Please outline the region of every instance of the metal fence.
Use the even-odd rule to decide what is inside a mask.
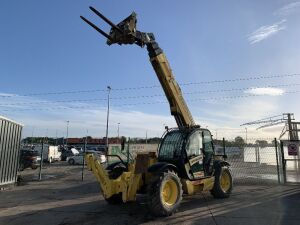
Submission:
[[[226,154],[227,160],[231,165],[231,169],[234,181],[237,184],[277,184],[283,182],[283,170],[281,160],[281,156],[276,139],[272,140],[274,141],[266,142],[267,141],[261,142],[253,139],[253,143],[238,143],[234,140],[224,140],[220,142],[220,145],[215,145],[215,150],[217,154]]]
[[[22,125],[7,119],[3,117],[0,117],[0,187],[6,185],[11,184],[16,182],[17,176],[17,172],[19,164],[19,154],[21,137],[22,129]]]

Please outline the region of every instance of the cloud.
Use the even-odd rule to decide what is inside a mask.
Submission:
[[[12,94],[1,93],[3,97],[0,96],[0,115],[24,124],[23,133],[24,137],[33,135],[40,136],[46,135],[56,137],[66,136],[66,120],[70,121],[69,126],[69,136],[78,137],[85,136],[88,129],[88,134],[95,137],[104,137],[106,130],[106,118],[107,108],[99,105],[99,103],[63,102],[57,102],[56,99],[52,100],[29,96],[23,96],[11,95],[15,97],[7,97]],[[170,115],[160,115],[160,113],[147,113],[140,110],[123,107],[119,108],[111,105],[109,125],[109,136],[113,137],[117,137],[117,124],[120,123],[120,135],[132,137],[145,137],[147,132],[148,137],[156,136],[160,137],[164,131],[164,123],[170,127],[176,127],[175,119]],[[158,104],[154,107],[160,107]]]
[[[1,93],[0,91],[0,97],[13,97],[18,95],[7,93]]]
[[[263,97],[256,98],[238,99],[226,104],[219,107],[214,110],[210,109],[206,109],[205,112],[206,115],[201,119],[201,125],[208,126],[212,133],[219,138],[225,137],[227,139],[232,139],[237,136],[245,137],[245,127],[239,126],[244,123],[256,120],[281,113],[280,108],[280,98],[270,98],[261,96]],[[257,126],[247,127],[248,131],[248,140],[252,139],[255,140],[258,138],[270,137],[270,138],[279,136],[280,132],[277,127],[272,128],[268,129],[256,130]],[[219,121],[208,121],[205,117],[217,119]]]
[[[256,95],[262,95],[275,96],[279,96],[283,94],[284,94],[285,91],[284,90],[279,88],[274,88],[269,87],[265,88],[254,88],[244,91],[244,93]]]
[[[282,16],[286,16],[291,14],[299,10],[300,8],[300,1],[296,1],[298,2],[293,2],[286,5],[277,10],[276,10],[274,14],[277,15]]]
[[[263,26],[259,28],[253,32],[248,36],[248,42],[249,40],[250,44],[254,44],[266,39],[272,36],[277,33],[281,30],[284,30],[285,28],[284,24],[286,23],[286,19],[281,20],[281,21],[268,26]]]

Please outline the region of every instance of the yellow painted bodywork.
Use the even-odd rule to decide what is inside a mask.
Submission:
[[[175,204],[177,200],[178,196],[179,190],[177,186],[177,185],[174,180],[170,179],[169,180],[165,182],[162,188],[162,194],[161,192],[163,204],[168,205],[166,206],[171,206]]]
[[[182,187],[183,185],[183,190],[186,194],[190,195],[204,191],[208,191],[212,189],[214,185],[215,178],[213,177],[209,177],[207,178],[201,179],[196,181],[192,181],[184,179],[181,179]]]
[[[123,202],[135,201],[137,192],[142,188],[142,186],[146,185],[151,181],[152,175],[147,172],[148,167],[155,163],[157,160],[156,156],[150,153],[144,153],[142,154],[138,154],[134,162],[129,164],[128,172],[123,172],[118,178],[114,179],[110,179],[107,171],[99,161],[93,154],[87,154],[86,157],[87,166],[88,170],[92,171],[96,177],[100,185],[104,198],[106,199],[116,194],[122,193],[122,198]],[[184,192],[190,195],[198,192],[212,190],[214,183],[214,177],[210,177],[194,181],[184,179],[180,179],[182,184]],[[166,202],[172,202],[172,193],[168,193],[174,189],[171,183],[165,190],[166,198]]]
[[[186,103],[182,95],[181,89],[175,79],[168,61],[164,53],[163,53],[151,58],[150,61],[160,82],[163,89],[170,105],[171,115],[173,115],[179,128],[183,128],[195,125],[194,120]]]
[[[103,195],[105,199],[109,198],[115,194],[122,193],[122,198],[123,202],[135,201],[137,192],[144,184],[144,180],[150,179],[148,175],[145,179],[142,180],[143,170],[137,171],[136,165],[137,159],[133,163],[128,165],[128,172],[123,172],[118,178],[114,179],[110,179],[108,173],[105,169],[93,154],[87,154],[86,157],[87,164],[87,168],[93,172],[97,179],[100,185]],[[148,162],[143,165],[147,167],[156,162],[155,158],[153,158],[149,153]]]

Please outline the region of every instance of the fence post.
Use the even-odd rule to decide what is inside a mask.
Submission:
[[[283,143],[284,142],[280,141],[281,153],[282,166],[283,170],[283,182],[285,185],[287,180],[286,177],[286,165],[284,153]]]
[[[39,175],[39,179],[41,182],[42,178],[42,172],[43,158],[44,144],[44,138],[42,138],[42,145],[40,157],[41,159],[40,160]]]
[[[223,136],[223,156],[226,160],[227,157],[226,152],[226,148],[225,139]]]
[[[278,152],[278,147],[277,140],[275,137],[274,141],[275,145],[276,159],[277,172],[278,180],[279,185],[280,183],[280,174],[279,167]]]
[[[84,178],[84,173],[85,161],[86,151],[87,141],[87,137],[86,135],[84,142],[84,149],[83,156],[83,160],[82,164],[83,162],[82,169],[82,175],[81,179],[83,182]]]

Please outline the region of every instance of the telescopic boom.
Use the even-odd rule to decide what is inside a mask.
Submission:
[[[154,35],[151,33],[139,32],[136,28],[137,21],[135,12],[116,25],[108,19],[102,14],[94,8],[90,7],[91,10],[102,19],[112,27],[109,34],[106,33],[91,22],[82,16],[80,16],[83,20],[105,37],[107,38],[107,45],[116,44],[135,44],[143,48],[146,45],[150,59],[150,61],[158,78],[170,105],[171,115],[173,115],[179,128],[181,129],[189,127],[195,126],[195,123],[187,105],[182,95],[181,89],[175,79],[170,66],[166,57],[162,50],[159,46],[155,39]]]

